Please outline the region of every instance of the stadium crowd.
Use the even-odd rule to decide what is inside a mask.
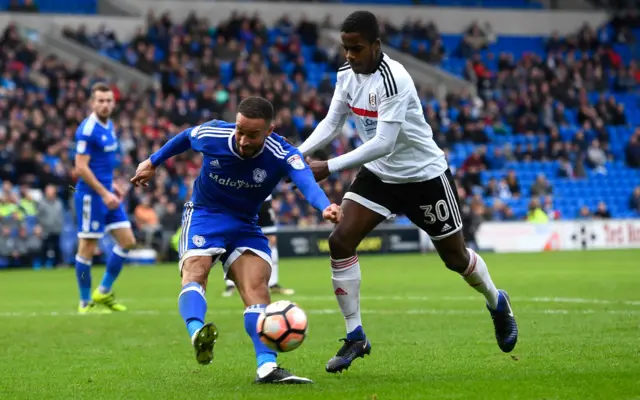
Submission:
[[[330,74],[325,74],[316,86],[308,84],[309,69],[300,49],[318,44],[319,26],[305,19],[294,23],[285,16],[275,26],[283,35],[273,39],[259,17],[235,14],[215,28],[193,14],[184,21],[174,21],[170,15],[148,15],[147,25],[125,44],[107,25],[93,33],[84,28],[63,30],[67,37],[99,51],[118,55],[119,61],[155,77],[159,84],[152,88],[131,87],[119,88],[101,71],[89,75],[80,65],[71,65],[54,57],[41,57],[30,43],[22,41],[14,25],[7,26],[0,42],[0,176],[3,183],[0,211],[2,222],[0,256],[10,259],[12,264],[56,265],[60,260],[58,241],[71,205],[69,199],[75,179],[73,168],[75,127],[88,115],[87,91],[95,81],[110,82],[119,105],[114,116],[122,150],[116,182],[125,187],[137,165],[174,134],[187,127],[214,118],[232,117],[235,105],[244,97],[259,93],[272,101],[277,111],[276,131],[294,143],[301,143],[324,116],[334,90]],[[601,76],[611,69],[620,71],[613,85],[619,90],[636,90],[640,74],[635,64],[624,65],[587,29],[577,35],[577,47],[586,43],[596,51],[595,57],[571,61],[555,60],[555,64],[531,55],[515,61],[511,55],[500,55],[497,75],[485,69],[474,51],[477,41],[469,40],[471,48],[458,50],[470,59],[465,73],[479,88],[479,98],[466,92],[452,94],[439,102],[428,88],[419,88],[427,120],[432,125],[435,139],[450,157],[455,144],[471,142],[478,146],[466,160],[452,162],[469,239],[483,221],[568,218],[607,218],[611,216],[603,202],[596,210],[582,209],[578,215],[561,215],[554,207],[553,188],[542,174],[531,187],[522,187],[516,172],[505,167],[514,161],[528,162],[560,159],[557,176],[584,179],[586,168],[606,173],[606,162],[611,159],[607,126],[627,124],[624,106],[604,95],[593,105],[586,91],[603,89],[609,84]],[[182,206],[200,166],[201,158],[188,153],[170,160],[149,189],[131,188],[126,204],[137,234],[162,249],[180,225]],[[320,223],[317,213],[283,182],[273,200],[281,225],[309,226]],[[435,45],[415,56],[436,64],[449,53],[439,42],[436,24],[411,24],[396,28],[384,22],[384,36],[400,33],[431,40]],[[540,140],[512,148],[508,143],[489,152],[487,126],[497,135],[515,131]],[[360,143],[352,125],[346,124],[344,134],[316,157],[324,158],[349,151]],[[321,184],[333,202],[339,202],[355,171],[347,171]],[[582,128],[570,142],[562,139],[560,134],[565,108],[575,108]],[[312,61],[326,63],[333,72],[344,62],[338,49],[313,48]],[[626,163],[640,169],[640,132],[638,128],[626,147]],[[532,196],[528,213],[517,213],[507,204],[509,199]],[[504,170],[504,176],[483,185],[482,172],[490,170]],[[640,186],[630,196],[629,207],[640,212]],[[550,38],[549,46],[570,46],[573,39]],[[476,26],[469,29],[471,40],[480,27]],[[285,61],[293,66],[289,69],[282,68]],[[333,25],[328,18],[322,26]]]

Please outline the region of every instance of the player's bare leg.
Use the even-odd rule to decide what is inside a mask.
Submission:
[[[113,311],[126,311],[126,307],[117,302],[114,291],[111,288],[122,270],[129,251],[134,248],[136,244],[136,240],[129,223],[127,222],[125,227],[109,230],[109,232],[117,244],[113,248],[112,253],[107,262],[105,273],[99,287],[93,292],[92,297],[93,301],[106,307]]]
[[[343,218],[336,226],[329,238],[329,244],[331,257],[332,281],[335,295],[345,320],[347,334],[343,345],[334,357],[330,359],[326,366],[327,372],[339,372],[349,367],[354,359],[370,353],[371,346],[365,335],[362,325],[360,309],[360,294],[361,274],[359,262],[356,252],[357,247],[364,238],[379,224],[386,218],[354,201],[345,199],[341,206],[343,210]]]
[[[75,261],[75,270],[80,296],[80,302],[78,310],[79,314],[110,313],[109,309],[99,306],[91,300],[91,270],[93,257],[96,251],[98,238],[79,238],[78,245],[78,249]]]
[[[218,335],[217,327],[212,323],[205,323],[205,316],[207,309],[207,304],[205,294],[209,273],[211,269],[213,260],[213,256],[193,256],[183,260],[181,269],[182,277],[182,288],[178,300],[180,313],[185,323],[193,345],[198,363],[205,365],[210,364],[213,359],[213,348],[216,342]]]
[[[272,264],[271,273],[268,284],[271,294],[276,295],[284,295],[289,296],[295,294],[295,290],[284,287],[279,284],[279,255],[277,245],[277,235],[266,235],[269,242],[269,247],[271,251]],[[222,293],[223,297],[232,297],[236,290],[236,287],[233,281],[229,279],[225,279],[225,289]]]
[[[255,383],[266,384],[296,384],[313,383],[309,379],[296,376],[278,366],[276,362],[277,353],[270,349],[260,341],[256,326],[258,317],[270,302],[270,294],[268,284],[271,273],[271,268],[268,262],[251,251],[246,251],[229,266],[228,277],[234,281],[245,306],[244,318],[245,330],[252,340],[256,354],[257,368]]]
[[[511,307],[509,296],[505,291],[497,289],[492,280],[485,262],[475,251],[466,247],[462,231],[460,230],[450,236],[439,240],[433,240],[434,246],[447,268],[460,274],[469,285],[484,296],[494,324],[496,339],[501,350],[505,352],[511,352],[517,343],[518,329]]]

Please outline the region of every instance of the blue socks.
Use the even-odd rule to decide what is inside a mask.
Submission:
[[[348,333],[347,334],[347,339],[350,340],[362,340],[366,339],[366,336],[362,327],[363,326],[357,326],[354,330]]]
[[[127,257],[129,250],[123,249],[116,245],[113,247],[113,251],[107,262],[105,274],[104,274],[99,290],[101,293],[105,294],[110,292],[112,288],[113,284],[119,275],[123,267],[125,261]]]
[[[79,289],[80,299],[81,304],[83,307],[90,303],[91,299],[91,272],[92,260],[89,260],[76,255],[75,269],[77,281]]]
[[[256,354],[257,364],[258,368],[267,363],[276,363],[276,352],[270,349],[260,341],[256,326],[259,315],[263,312],[266,307],[265,303],[256,305],[252,305],[246,308],[244,314],[244,320],[245,330],[252,340]]]
[[[207,309],[207,306],[204,289],[196,282],[190,282],[183,287],[178,300],[180,314],[185,322],[190,337],[192,337],[194,333],[204,325],[204,320]]]

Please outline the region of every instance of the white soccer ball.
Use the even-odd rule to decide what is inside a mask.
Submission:
[[[296,349],[302,344],[306,337],[308,326],[308,321],[305,312],[293,302],[282,300],[268,305],[263,313],[259,316],[256,328],[261,341],[270,348],[276,351],[283,352],[288,352]]]

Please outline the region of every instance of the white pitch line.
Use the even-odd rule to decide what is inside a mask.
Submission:
[[[584,304],[615,305],[640,306],[640,300],[612,300],[581,298],[557,297],[512,297],[511,300],[516,303],[555,303]],[[395,301],[428,302],[440,302],[444,301],[459,302],[478,301],[482,299],[481,295],[475,296],[421,296],[417,295],[395,296],[365,296],[360,297],[361,301]],[[335,301],[335,296],[303,296],[290,296],[291,300],[296,302],[313,301]],[[176,303],[174,298],[158,298],[148,301],[155,303]],[[139,298],[132,298],[128,299],[120,299],[124,303],[147,303],[147,301]],[[215,294],[212,298],[210,294],[209,299],[215,299]]]
[[[464,310],[442,309],[408,309],[406,310],[362,310],[362,314],[377,315],[483,315],[487,313],[485,310]],[[525,310],[518,311],[523,314],[554,315],[574,315],[597,314],[624,315],[640,315],[640,310],[596,310],[592,309],[572,310],[561,309]],[[75,312],[66,312],[52,311],[50,312],[0,312],[0,318],[18,318],[41,317],[80,317],[102,315],[106,314],[79,314]],[[162,312],[151,310],[132,310],[122,314],[155,316],[164,315],[176,315],[178,312]],[[305,309],[306,313],[312,315],[330,315],[339,313],[339,309]],[[218,315],[241,315],[243,310],[233,310],[229,309],[215,310],[210,311],[213,316]]]
[[[617,304],[633,306],[640,306],[640,301],[626,300],[607,300],[583,298],[547,297],[512,297],[512,302],[535,303],[562,303],[585,304],[593,304],[612,305]],[[482,297],[474,296],[443,296],[439,297],[433,296],[420,296],[409,295],[405,296],[361,296],[361,301],[419,301],[423,302],[434,301],[472,301],[477,300]],[[335,296],[293,296],[291,300],[298,301],[327,301],[334,300]]]

